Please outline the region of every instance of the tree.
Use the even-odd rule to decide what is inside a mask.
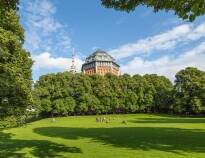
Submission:
[[[112,111],[112,113],[119,113],[123,112],[124,108],[124,97],[123,88],[122,90],[123,85],[122,78],[111,74],[109,73],[105,75],[105,77],[107,81],[109,84],[110,95],[111,105],[110,104]]]
[[[137,7],[141,5],[149,7],[152,7],[154,10],[154,12],[158,12],[160,10],[170,11],[174,11],[176,15],[185,20],[193,21],[199,16],[205,14],[205,1],[203,0],[101,0],[103,5],[108,8],[114,8],[118,10],[121,10],[129,12],[134,10]]]
[[[111,109],[112,100],[111,102],[112,92],[111,87],[108,81],[105,77],[98,75],[91,75],[93,76],[89,76],[91,77],[91,81],[90,82],[92,87],[92,91],[93,95],[95,95],[98,99],[100,102],[100,107],[101,113],[110,113],[112,108]]]
[[[205,104],[204,105],[205,97],[204,93],[205,91],[205,72],[201,71],[196,68],[190,67],[180,71],[176,74],[175,87],[175,105],[174,110],[177,112],[191,114],[196,114],[202,112],[204,108]]]
[[[4,10],[2,11],[13,9],[13,10],[17,10],[18,8],[19,0],[0,0],[0,3],[1,11]]]
[[[35,109],[38,109],[39,114],[42,115],[43,112],[43,116],[50,116],[52,112],[52,105],[51,94],[53,93],[54,87],[51,82],[51,78],[53,77],[53,74],[48,74],[50,75],[42,76],[38,79],[40,80],[35,83],[33,91],[33,96]]]
[[[0,110],[0,118],[12,116],[18,117],[16,116],[21,116],[25,113],[27,108],[29,108],[32,104],[32,93],[31,95],[32,81],[31,73],[32,61],[29,52],[23,49],[24,37],[24,31],[20,24],[18,15],[17,11],[17,7],[18,1],[14,0],[1,0],[0,3]]]
[[[154,94],[155,90],[153,85],[151,81],[145,80],[147,79],[143,76],[138,75],[134,75],[133,77],[134,83],[132,86],[132,91],[134,91],[137,96],[137,101],[138,111],[141,112],[150,112],[152,108],[154,100]]]
[[[67,96],[64,100],[64,104],[66,111],[66,115],[72,115],[73,114],[75,109],[76,103],[73,97],[68,96],[68,98]]]
[[[100,108],[100,101],[95,96],[91,94],[85,93],[82,97],[81,95],[80,101],[81,99],[80,103],[80,107],[81,113],[86,114],[97,114],[101,113]]]
[[[41,76],[39,80],[35,84],[33,92],[35,103],[40,110],[40,114],[45,117],[54,115],[57,116],[62,116],[78,114],[78,115],[97,114],[120,113],[126,113],[149,112],[153,113],[158,112],[163,112],[168,113],[169,111],[173,111],[177,113],[184,113],[188,112],[194,114],[198,114],[205,113],[205,72],[199,70],[195,68],[188,68],[177,73],[176,76],[175,87],[166,77],[153,74],[141,76],[137,75],[131,76],[127,74],[120,76],[116,76],[109,74],[102,76],[96,74],[91,76],[80,74],[74,74],[66,72]]]
[[[154,98],[153,100],[152,111],[155,112],[168,112],[172,103],[172,96],[173,86],[169,79],[163,76],[159,76],[155,74],[152,74],[148,75],[148,74],[143,77],[148,81],[148,83],[152,84],[153,89],[152,93]]]

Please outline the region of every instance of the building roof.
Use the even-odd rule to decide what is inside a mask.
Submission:
[[[86,58],[85,63],[89,63],[93,61],[106,61],[115,62],[115,59],[110,55],[106,52],[101,50],[96,50],[96,51]]]

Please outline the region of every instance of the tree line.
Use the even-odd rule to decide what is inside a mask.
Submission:
[[[67,72],[54,74],[50,74],[43,76],[33,86],[32,75],[32,66],[33,62],[31,58],[30,53],[23,48],[24,40],[24,30],[20,23],[18,11],[19,0],[0,0],[0,127],[4,126],[14,126],[27,118],[31,118],[35,115],[44,117],[53,116],[79,115],[90,114],[125,113],[150,112],[158,112],[190,114],[204,114],[205,98],[205,78],[204,72],[194,68],[189,68],[182,70],[176,74],[176,80],[174,85],[166,78],[162,76],[152,75],[146,75],[142,76],[138,75],[130,76],[126,74],[119,77],[113,76],[109,74],[104,77],[96,75],[90,76],[86,76],[82,74],[72,74]],[[178,15],[184,19],[194,20],[198,16],[204,14],[204,2],[200,1],[183,1],[189,8],[184,12],[183,5],[176,3],[171,3],[163,2],[159,4],[148,0],[143,2],[133,1],[121,1],[117,2],[113,1],[102,0],[102,5],[128,11],[132,10],[140,4],[153,7],[155,11],[161,10],[175,10]],[[183,6],[178,8],[173,8],[173,6]],[[187,14],[191,16],[186,16]]]
[[[74,74],[66,72],[41,76],[39,80],[35,83],[33,92],[34,104],[33,108],[37,110],[40,115],[45,117],[56,116],[79,115],[101,114],[138,113],[170,113],[191,115],[200,114],[205,114],[205,72],[201,71],[196,68],[189,67],[180,71],[176,75],[175,85],[173,85],[170,80],[163,76],[159,76],[155,74],[147,74],[143,76],[137,75],[131,76],[127,74],[118,77],[111,74],[108,74],[104,76],[96,75],[89,76],[80,73]]]

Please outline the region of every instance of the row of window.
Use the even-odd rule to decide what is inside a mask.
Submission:
[[[99,66],[112,66],[112,62],[97,62],[96,65]]]
[[[119,73],[119,71],[113,70],[113,74],[118,75]]]
[[[86,74],[90,75],[95,73],[94,69],[90,69],[92,70],[86,70]]]
[[[86,69],[95,67],[95,63],[91,63],[91,64],[84,65],[83,68]]]
[[[117,65],[112,63],[113,62],[98,62],[94,63],[94,62],[83,66],[84,68],[85,69],[92,68],[96,66],[107,66],[111,67],[112,66],[114,68],[118,69],[118,66]]]
[[[111,71],[106,69],[105,69],[98,70],[98,73],[101,74],[105,74],[111,72]]]
[[[119,73],[119,71],[118,70],[114,70],[113,68],[112,72],[110,68],[104,69],[106,68],[102,69],[104,68],[101,68],[97,70],[97,73],[101,75],[104,75],[108,73],[112,73],[116,75],[120,74]],[[93,69],[88,69],[90,70],[86,70],[85,73],[86,74],[90,75],[95,74],[95,70]]]

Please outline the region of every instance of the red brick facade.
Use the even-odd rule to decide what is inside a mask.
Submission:
[[[86,61],[82,66],[82,72],[85,74],[89,75],[98,74],[103,76],[108,73],[110,73],[114,75],[119,76],[120,74],[119,65],[115,62],[114,58],[110,56],[110,55],[103,51],[96,51],[96,52],[92,54],[92,55],[87,58],[86,57]]]

